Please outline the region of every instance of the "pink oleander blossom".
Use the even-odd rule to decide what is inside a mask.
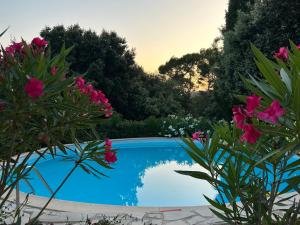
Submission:
[[[49,43],[45,40],[39,37],[35,37],[32,41],[31,44],[36,46],[38,48],[42,48],[47,46],[48,44]]]
[[[269,122],[273,124],[275,124],[277,123],[279,118],[285,114],[285,110],[280,106],[280,102],[278,100],[274,100],[268,108],[264,111],[257,114],[258,119],[263,120],[261,121]]]
[[[242,141],[246,141],[251,144],[255,144],[257,141],[257,140],[261,135],[260,131],[256,130],[252,124],[245,124],[243,127],[244,134],[241,136],[240,140]]]
[[[84,78],[81,76],[79,76],[75,78],[75,83],[77,87],[81,93],[86,93],[85,82]]]
[[[5,48],[6,55],[7,54],[11,56],[14,56],[14,52],[15,52],[13,47],[11,46],[9,46]]]
[[[243,129],[243,127],[248,117],[248,116],[245,110],[242,106],[235,106],[232,108],[233,116],[233,120],[236,124],[236,127],[240,129]]]
[[[105,95],[102,91],[98,91],[98,95],[100,102],[104,104],[108,104],[108,100]]]
[[[112,148],[112,141],[110,139],[106,139],[105,142],[105,146],[104,144],[105,148],[106,151],[110,151]]]
[[[22,53],[23,49],[23,42],[12,42],[12,44],[5,48],[5,50],[6,54],[7,54],[13,57],[16,53],[20,53],[18,54]]]
[[[106,118],[111,117],[113,113],[112,112],[113,108],[112,107],[109,103],[106,103],[105,106],[105,111],[104,109],[105,115]]]
[[[90,101],[95,104],[99,104],[100,103],[99,94],[98,96],[98,91],[94,90],[90,93]]]
[[[194,132],[192,135],[192,139],[195,140],[197,140],[201,142],[203,144],[204,144],[206,143],[207,135],[203,133],[205,132],[200,131],[196,131],[198,132]]]
[[[260,105],[260,104],[262,97],[254,95],[250,96],[247,96],[246,101],[246,110],[248,115],[250,116],[254,116],[255,112],[255,111]]]
[[[196,131],[198,132],[194,132],[192,135],[192,139],[195,140],[199,140],[200,139],[200,135],[204,134],[203,133],[202,131]]]
[[[111,151],[106,151],[105,154],[105,160],[109,163],[113,163],[117,161],[116,153]]]
[[[87,93],[91,94],[94,90],[94,88],[92,84],[88,84],[86,87],[86,89]]]
[[[28,96],[32,98],[33,99],[35,99],[43,95],[43,91],[44,85],[42,81],[35,78],[36,77],[31,77],[28,81],[24,87],[25,92],[29,95]]]
[[[289,59],[288,58],[288,49],[284,47],[281,47],[278,52],[276,52],[274,56],[276,57],[274,58],[285,60]]]

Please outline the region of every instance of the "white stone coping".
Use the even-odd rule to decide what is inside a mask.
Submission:
[[[146,213],[153,212],[177,212],[197,210],[197,211],[201,210],[206,211],[209,209],[210,205],[200,206],[189,206],[179,207],[181,206],[175,207],[154,207],[132,206],[126,206],[114,205],[100,204],[86,203],[70,201],[56,199],[52,199],[47,208],[47,211],[66,212],[78,213],[83,214],[91,214],[102,213],[109,216],[112,216],[120,214],[126,214],[134,216],[138,218],[142,218]],[[20,202],[23,203],[28,195],[28,198],[26,206],[27,208],[38,209],[42,208],[48,200],[50,198],[38,196],[30,194],[30,195],[20,192]],[[14,191],[10,196],[10,201],[15,201],[15,197],[16,195]]]

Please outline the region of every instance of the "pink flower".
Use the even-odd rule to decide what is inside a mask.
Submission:
[[[108,100],[105,95],[102,91],[98,91],[98,95],[99,99],[101,102],[101,103],[106,104],[108,103]]]
[[[261,133],[257,130],[256,130],[252,124],[246,124],[243,126],[243,130],[245,133],[241,136],[240,140],[242,141],[246,141],[251,144],[255,144],[257,140],[261,135]]]
[[[112,106],[108,103],[106,103],[105,108],[104,112],[105,110],[105,117],[107,117],[107,118],[112,116],[112,110],[113,110]]]
[[[17,52],[21,52],[23,48],[23,42],[17,42],[19,43],[15,42],[12,42],[14,43],[10,46]]]
[[[48,44],[49,43],[45,40],[41,38],[37,37],[36,37],[32,40],[31,44],[34,45],[38,48],[42,48],[47,46]]]
[[[13,42],[12,44],[5,48],[5,51],[8,55],[13,56],[14,56],[15,53],[21,53],[23,48],[23,44],[22,42],[16,43],[18,42]]]
[[[110,139],[106,139],[105,142],[105,149],[106,151],[110,151],[112,148],[112,141]]]
[[[254,95],[250,96],[247,96],[246,101],[246,109],[249,116],[253,116],[254,114],[255,109],[260,106],[260,102],[262,98],[262,97]]]
[[[81,93],[85,93],[86,92],[85,85],[85,81],[82,76],[79,76],[75,78],[75,83],[77,87]]]
[[[53,74],[53,76],[57,74],[58,68],[54,66],[55,67],[51,67],[50,72],[52,76]]]
[[[113,163],[117,161],[116,153],[115,152],[107,151],[105,153],[105,160],[109,163]]]
[[[282,46],[276,54],[275,52],[275,57],[279,59],[286,60],[288,59],[288,52],[287,48],[283,47]]]
[[[28,95],[30,97],[33,99],[35,99],[43,95],[43,91],[44,85],[42,81],[37,79],[33,77],[31,77],[26,84],[24,88],[25,91]]]
[[[94,90],[90,93],[90,101],[93,103],[98,104],[100,101],[98,93],[98,91]]]
[[[8,55],[13,56],[14,56],[14,52],[15,52],[13,47],[11,46],[9,46],[5,48],[5,51]]]
[[[201,131],[196,131],[198,132],[194,132],[192,135],[192,139],[195,140],[197,140],[201,142],[203,144],[205,144],[206,143],[207,135],[203,134],[205,133]]]
[[[233,114],[233,120],[236,124],[236,127],[240,129],[243,129],[243,127],[247,118],[248,118],[248,116],[243,107],[241,106],[235,106],[232,108]]]
[[[86,89],[88,93],[92,93],[94,90],[94,88],[92,84],[88,84],[86,87]]]
[[[271,124],[276,124],[278,122],[278,118],[284,115],[285,114],[285,110],[283,108],[282,109],[278,100],[274,100],[271,104],[269,108],[268,107],[265,111],[257,113],[258,118],[263,121],[273,123]]]
[[[194,132],[192,135],[192,139],[195,140],[199,140],[200,139],[200,135],[204,133],[201,131],[196,131],[198,132]]]

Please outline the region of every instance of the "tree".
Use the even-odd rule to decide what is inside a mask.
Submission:
[[[207,85],[208,89],[211,89],[214,78],[215,67],[220,55],[220,51],[217,45],[219,40],[217,38],[211,47],[206,49],[201,49],[198,53],[194,53],[186,54],[179,58],[173,57],[163,65],[160,66],[159,69],[160,74],[165,75],[168,79],[172,79],[177,82],[180,87],[181,85],[185,91],[189,94],[199,89],[199,85]]]
[[[103,31],[100,35],[90,30],[84,30],[77,25],[74,25],[67,28],[67,29],[62,26],[56,26],[52,28],[47,27],[41,31],[41,36],[50,42],[50,44],[53,54],[57,53],[63,44],[67,47],[74,47],[72,52],[67,59],[70,64],[71,71],[81,74],[85,73],[87,79],[93,82],[96,87],[103,90],[106,95],[111,99],[111,103],[115,110],[122,114],[127,118],[136,118],[132,103],[135,99],[129,99],[129,95],[128,91],[132,89],[132,80],[144,75],[140,68],[136,65],[134,60],[135,56],[134,51],[128,47],[125,39],[120,37],[114,32]]]
[[[231,30],[233,30],[238,20],[238,15],[240,11],[243,12],[247,12],[251,6],[252,5],[254,4],[255,0],[230,0],[228,5],[228,9],[226,12],[225,20],[226,24],[224,29],[223,32]]]
[[[221,60],[220,69],[216,77],[214,88],[216,98],[220,107],[215,110],[224,111],[224,116],[229,120],[231,116],[231,105],[239,103],[236,99],[236,94],[241,93],[247,93],[241,80],[241,76],[247,76],[250,74],[256,77],[260,76],[256,68],[252,53],[250,47],[250,43],[254,44],[264,52],[269,52],[268,57],[272,58],[274,53],[279,47],[288,45],[289,38],[299,44],[300,38],[300,2],[292,0],[283,1],[277,0],[262,0],[256,2],[247,10],[238,12],[238,17],[233,29],[223,32],[224,46],[223,53]]]
[[[183,56],[179,58],[175,57],[173,57],[163,65],[159,66],[158,70],[160,74],[164,75],[168,78],[173,80],[176,81],[178,86],[182,86],[186,93],[190,94],[191,92],[197,88],[198,80],[197,78],[199,73],[197,65],[200,60],[200,56],[199,53],[191,53]]]
[[[142,68],[135,63],[135,54],[133,50],[128,47],[125,39],[120,37],[114,32],[103,31],[100,35],[90,30],[84,30],[77,25],[66,28],[62,26],[47,27],[41,31],[41,36],[49,41],[53,54],[57,53],[64,44],[67,48],[73,46],[73,50],[67,59],[70,64],[71,70],[80,74],[84,73],[86,78],[94,84],[96,88],[103,90],[111,102],[115,110],[120,113],[127,119],[143,119],[151,115],[160,116],[167,114],[179,112],[181,109],[181,103],[177,102],[177,98],[173,98],[173,91],[175,87],[170,87],[166,88],[166,83],[161,79],[155,78],[145,73]],[[152,89],[156,89],[155,94]],[[174,104],[174,106],[169,106],[169,104]]]

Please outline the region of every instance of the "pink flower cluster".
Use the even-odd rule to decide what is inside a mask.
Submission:
[[[43,93],[44,85],[42,81],[34,77],[31,77],[28,81],[24,87],[24,89],[28,96],[30,97],[34,100],[43,95]]]
[[[236,127],[244,131],[243,135],[241,137],[241,141],[246,141],[251,144],[254,144],[261,135],[261,132],[254,127],[252,123],[252,117],[256,117],[260,120],[274,124],[278,123],[278,119],[285,114],[285,109],[281,108],[280,104],[278,100],[274,100],[268,108],[263,111],[259,112],[258,113],[257,108],[261,106],[260,104],[262,97],[254,95],[246,97],[246,108],[242,106],[235,106],[232,108],[233,114],[233,119],[236,124]]]
[[[206,142],[207,136],[203,131],[196,131],[198,132],[195,132],[192,134],[192,138],[193,140],[197,140],[201,142],[203,144]]]
[[[12,44],[5,48],[5,52],[9,55],[13,57],[15,57],[13,56],[17,53],[22,53],[23,51],[23,42],[13,42]]]
[[[5,48],[5,53],[10,56],[13,57],[17,54],[23,55],[24,53],[23,49],[25,42],[23,41],[19,42],[12,42],[12,44]],[[49,43],[45,40],[41,38],[37,37],[36,37],[31,41],[31,45],[29,45],[30,47],[34,46],[38,49],[42,49],[46,47],[48,44]]]
[[[41,48],[43,48],[47,46],[48,44],[49,43],[45,40],[41,38],[37,37],[36,37],[32,40],[31,45],[33,45],[40,49]]]
[[[116,153],[110,150],[112,150],[112,141],[110,139],[106,139],[105,142],[105,160],[109,163],[113,163],[117,161]]]
[[[104,105],[105,109],[101,108],[100,107],[99,111],[104,111],[105,115],[105,117],[110,117],[112,114],[112,109],[113,109],[108,100],[103,92],[99,90],[95,90],[92,84],[86,84],[86,82],[82,76],[80,76],[75,78],[75,83],[77,87],[81,93],[89,96],[90,98],[90,102],[97,105],[101,104]]]
[[[275,58],[283,60],[283,61],[287,61],[288,59],[288,48],[284,47],[281,47],[274,55]],[[297,48],[300,50],[300,44],[296,46],[298,47]]]

